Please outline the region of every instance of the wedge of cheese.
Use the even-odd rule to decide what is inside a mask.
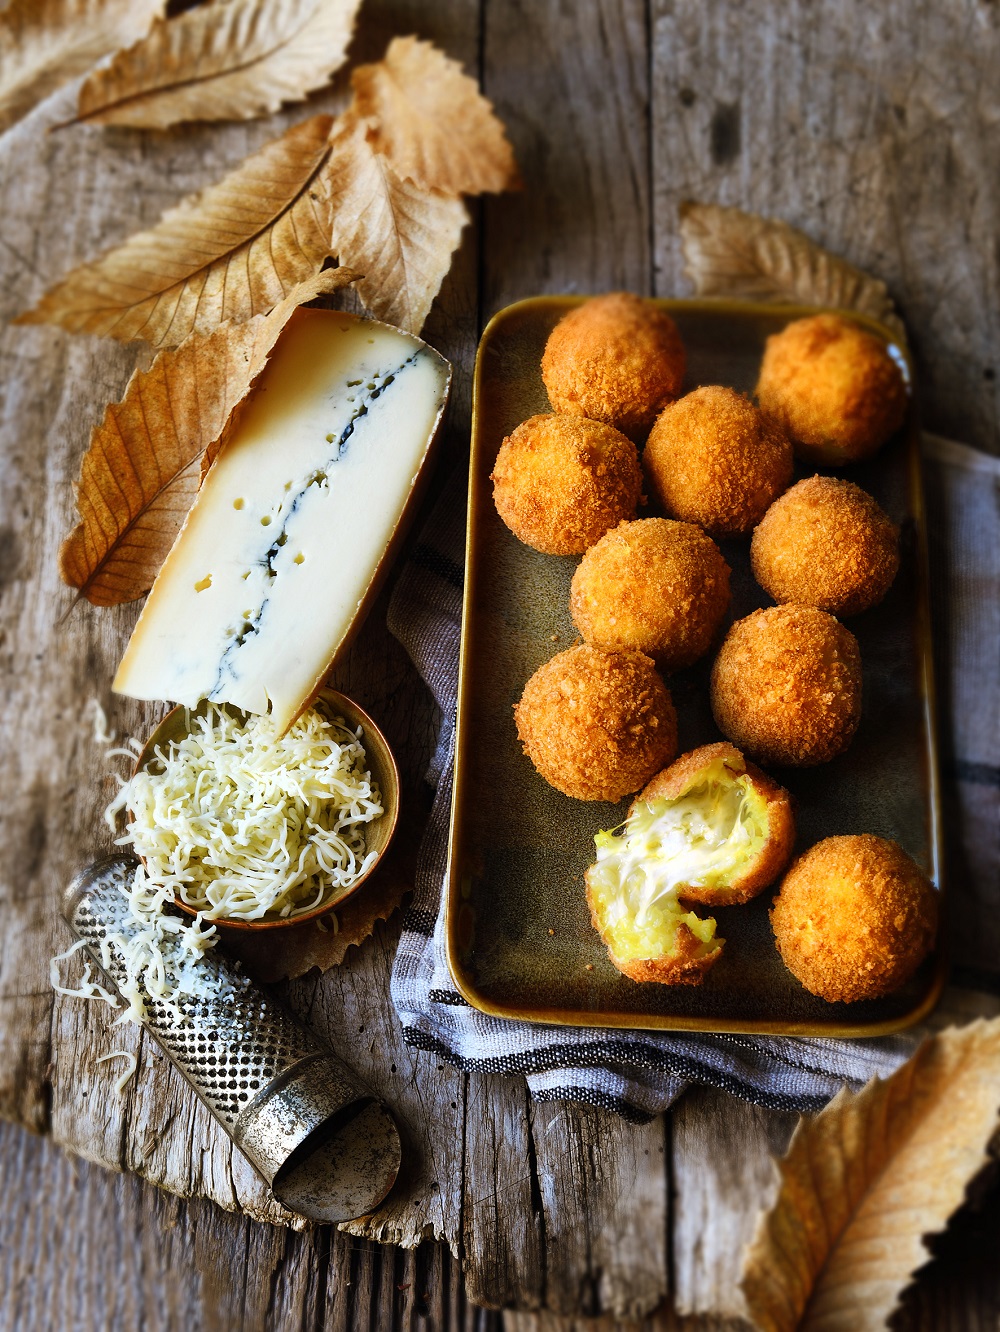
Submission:
[[[211,470],[153,586],[113,683],[117,692],[141,699],[165,699],[192,706],[205,699],[229,703],[250,713],[271,713],[282,730],[305,708],[370,601],[441,418],[450,382],[450,365],[421,340],[388,326],[339,312],[300,309],[290,320]]]

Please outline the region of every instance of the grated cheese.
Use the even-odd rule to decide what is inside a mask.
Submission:
[[[60,982],[59,965],[88,945],[83,938],[50,961],[50,983],[56,992],[72,998],[101,999],[117,1010],[123,998],[126,1005],[114,1025],[128,1021],[142,1023],[148,1016],[146,996],[162,1001],[178,1022],[186,1023],[192,1015],[181,1006],[186,1002],[221,997],[236,991],[233,982],[217,971],[198,965],[217,942],[215,925],[206,926],[200,916],[191,920],[165,908],[171,903],[168,895],[151,884],[141,864],[129,881],[120,888],[128,907],[120,930],[110,932],[98,944],[101,963],[106,971],[112,970],[113,953],[117,953],[127,974],[116,995],[94,980],[90,959],[85,961],[82,979],[74,988]],[[239,977],[242,986],[249,983],[245,977]]]
[[[120,889],[128,901],[128,911],[122,929],[108,934],[100,943],[101,960],[106,969],[110,966],[113,948],[124,962],[126,980],[118,986],[127,1007],[117,1022],[130,1021],[141,1023],[147,1016],[146,996],[162,1002],[179,1023],[187,1022],[189,1015],[181,1008],[184,1001],[221,996],[233,987],[222,974],[199,965],[203,958],[218,942],[215,925],[206,925],[200,915],[191,920],[169,909],[172,905],[169,890],[152,882],[141,864],[136,869],[131,881]]]
[[[93,738],[95,743],[104,747],[112,745],[116,738],[116,733],[109,729],[107,716],[97,696],[92,696],[84,710],[85,715],[87,710],[91,711],[93,722]]]
[[[124,1050],[110,1052],[96,1060],[94,1064],[99,1065],[115,1058],[123,1058],[129,1061],[128,1065],[115,1081],[114,1088],[117,1095],[121,1095],[125,1087],[134,1076],[137,1070],[138,1062],[136,1055],[132,1052]]]
[[[88,945],[86,939],[80,939],[64,951],[50,959],[49,968],[50,986],[58,993],[68,997],[86,999],[100,998],[116,1009],[119,1005],[117,997],[94,980],[90,960],[85,961],[83,977],[76,987],[64,986],[60,981],[59,964],[67,960]]]
[[[131,823],[117,845],[132,845],[144,864],[150,891],[185,903],[209,921],[223,917],[250,921],[270,917],[293,918],[344,895],[376,858],[365,850],[365,826],[382,814],[379,792],[366,768],[360,733],[313,707],[280,736],[270,717],[253,715],[244,721],[211,703],[203,714],[192,715],[189,733],[156,752],[159,771],[140,770],[125,784],[105,814],[114,829],[119,812],[127,811]]]

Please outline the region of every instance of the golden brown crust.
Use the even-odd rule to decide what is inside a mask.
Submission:
[[[738,905],[750,900],[772,883],[786,866],[791,856],[796,834],[793,799],[789,792],[744,756],[738,748],[727,742],[716,742],[686,753],[652,779],[636,798],[630,810],[630,815],[638,802],[658,798],[677,799],[698,782],[707,768],[719,760],[736,776],[745,774],[767,806],[768,834],[764,845],[747,867],[726,886],[712,887],[685,885],[678,893],[686,901],[714,906]]]
[[[717,725],[739,747],[764,762],[792,766],[810,766],[830,760],[847,748],[861,719],[861,656],[854,636],[827,613],[810,606],[786,605],[756,611],[732,626],[723,643],[711,672],[711,705]]]
[[[900,987],[913,973],[932,948],[939,916],[938,894],[914,861],[893,841],[867,834],[826,838],[797,859],[787,873],[770,913],[778,950],[786,966],[809,991],[830,1002],[852,1002],[880,997]]]
[[[748,771],[748,765],[744,756],[738,748],[726,741],[720,741],[699,747],[680,756],[672,763],[654,776],[637,796],[630,809],[630,815],[639,802],[662,798],[674,800],[681,796],[701,779],[706,767],[720,760],[738,777]]]
[[[634,516],[643,481],[635,444],[611,426],[569,415],[539,414],[522,423],[502,442],[493,471],[494,499],[499,516],[518,538],[542,553],[561,555],[581,554],[622,519]]]
[[[724,941],[720,940],[718,947],[704,955],[699,955],[704,946],[683,922],[678,924],[674,952],[671,956],[652,959],[624,959],[616,955],[602,927],[602,922],[595,902],[588,870],[585,876],[587,900],[593,925],[607,948],[610,961],[623,974],[636,981],[676,985],[699,985],[723,951]]]
[[[769,420],[743,395],[719,385],[698,388],[662,411],[650,433],[643,456],[643,465],[650,489],[669,516],[699,525],[714,537],[747,534],[792,481],[793,449],[781,427]]]
[[[824,465],[842,465],[871,456],[902,423],[906,413],[907,395],[902,372],[879,338],[839,315],[823,314],[795,321],[767,340],[756,392],[761,409],[781,423],[803,457]]]
[[[660,409],[680,394],[685,368],[685,353],[674,320],[650,303],[626,292],[615,292],[589,300],[570,312],[555,326],[546,344],[540,366],[544,383],[554,410],[605,422],[638,440],[646,434]]]
[[[776,602],[810,604],[840,616],[859,613],[881,602],[894,580],[899,566],[898,532],[894,524],[870,494],[844,479],[815,476],[798,482],[771,506],[752,536],[751,559],[755,578]]]
[[[528,681],[514,713],[519,739],[539,774],[554,787],[574,799],[616,802],[639,788],[677,752],[676,716],[670,696],[651,659],[639,652],[604,653],[583,644],[561,652],[540,667]]]
[[[585,642],[609,652],[630,649],[648,653],[663,670],[674,671],[690,665],[707,652],[729,604],[730,569],[714,542],[694,524],[652,518],[620,523],[587,551],[573,576],[569,611]]]

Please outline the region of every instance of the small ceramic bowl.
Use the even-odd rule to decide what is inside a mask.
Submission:
[[[267,930],[300,925],[324,915],[351,897],[378,867],[390,843],[398,821],[400,780],[395,760],[386,740],[371,718],[354,702],[339,692],[324,688],[318,694],[330,714],[341,717],[352,730],[361,727],[367,767],[380,792],[384,814],[365,827],[366,851],[376,853],[375,858],[362,875],[346,890],[302,914],[249,921],[220,917],[212,921],[224,930]],[[189,728],[188,717],[201,714],[206,704],[191,712],[183,706],[173,708],[150,735],[137,759],[135,772],[156,764],[155,750],[183,737]],[[187,914],[196,915],[196,909],[175,899],[176,906]],[[234,709],[236,716],[246,716]]]

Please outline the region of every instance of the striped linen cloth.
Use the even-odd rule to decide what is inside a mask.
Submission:
[[[957,443],[924,435],[931,548],[952,948],[956,963],[943,1001],[927,1026],[883,1039],[849,1040],[709,1035],[553,1027],[494,1018],[471,1007],[454,988],[445,959],[442,902],[450,810],[465,537],[465,476],[452,476],[392,594],[387,622],[432,691],[441,712],[439,738],[427,778],[437,791],[419,859],[417,880],[393,968],[392,995],[406,1041],[470,1071],[524,1075],[535,1100],[572,1100],[609,1108],[638,1123],[662,1111],[692,1083],[710,1085],[771,1108],[802,1111],[818,1110],[844,1083],[856,1089],[874,1075],[886,1076],[910,1055],[928,1028],[1000,1012],[1000,461]]]

